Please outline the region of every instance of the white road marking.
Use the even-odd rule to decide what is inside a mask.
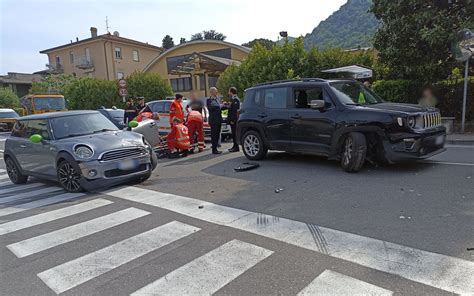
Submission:
[[[154,206],[172,211],[198,219],[238,229],[270,238],[315,251],[321,252],[330,256],[353,262],[371,268],[399,276],[454,293],[463,294],[474,294],[474,283],[472,277],[466,276],[474,273],[474,262],[426,251],[367,237],[292,220],[223,206],[200,200],[133,187],[111,190],[104,194]]]
[[[445,145],[446,148],[455,148],[470,149],[474,149],[474,145],[464,145],[448,144],[450,145]]]
[[[89,201],[85,202],[71,206],[36,215],[2,224],[0,224],[0,235],[2,235],[23,229],[34,226],[42,224],[66,217],[80,213],[88,211],[93,209],[114,203],[104,199],[99,198]]]
[[[0,204],[3,204],[28,198],[41,195],[42,194],[49,193],[57,191],[62,190],[61,188],[57,187],[47,187],[41,189],[25,192],[14,195],[7,197],[0,198]]]
[[[30,184],[20,185],[15,185],[8,188],[2,189],[0,189],[0,194],[3,194],[28,189],[34,188],[37,187],[45,185],[41,183],[28,183]],[[9,183],[12,184],[14,183]]]
[[[161,278],[142,288],[131,294],[132,296],[143,295],[211,295],[255,265],[269,256],[274,252],[245,242],[237,240],[233,240],[169,273]]]
[[[357,279],[336,272],[329,270],[325,270],[298,294],[299,296],[306,295],[327,295],[350,296],[360,295],[381,296],[389,296],[393,294],[393,292]]]
[[[5,173],[7,171],[4,169],[0,169],[0,173]]]
[[[79,197],[84,196],[84,194],[78,193],[66,193],[58,195],[33,201],[26,203],[15,205],[14,206],[0,209],[0,217],[36,208],[72,199]]]
[[[9,179],[9,178],[8,174],[2,174],[4,175],[0,175],[0,180],[2,180]]]
[[[38,277],[57,294],[61,293],[79,285],[118,267],[133,260],[180,239],[192,234],[201,229],[176,221],[169,223],[137,235],[124,240],[94,252],[39,273]]]
[[[474,163],[468,163],[450,162],[441,161],[427,160],[422,160],[418,162],[433,164],[451,165],[464,166],[474,166]]]
[[[151,214],[148,212],[134,208],[129,208],[81,223],[35,237],[12,244],[8,245],[7,248],[20,258],[28,256],[65,243],[87,236],[139,218]]]

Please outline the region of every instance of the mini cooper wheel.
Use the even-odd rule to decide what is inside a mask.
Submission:
[[[243,145],[243,151],[246,157],[251,160],[259,160],[263,159],[266,155],[268,151],[268,149],[263,142],[262,138],[261,137],[258,132],[252,131],[248,131],[244,136],[242,141]]]
[[[366,139],[363,133],[354,132],[349,134],[345,138],[342,146],[341,165],[345,171],[350,172],[356,172],[360,170],[364,164],[366,155],[367,148]]]
[[[17,165],[16,163],[11,157],[7,157],[5,160],[7,173],[11,182],[15,184],[23,184],[27,182],[29,177],[22,174],[21,174],[20,170]]]
[[[75,193],[83,191],[83,187],[79,184],[82,177],[80,171],[72,164],[68,160],[64,160],[59,163],[57,170],[57,174],[60,185],[67,191],[70,192]]]

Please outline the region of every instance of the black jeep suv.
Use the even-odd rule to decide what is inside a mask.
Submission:
[[[351,172],[360,170],[366,160],[392,163],[404,160],[414,160],[427,158],[444,151],[446,130],[441,124],[441,117],[438,109],[408,104],[389,103],[385,102],[373,92],[358,82],[351,80],[327,80],[313,78],[309,79],[278,81],[260,84],[246,90],[245,100],[241,109],[238,124],[238,134],[245,156],[251,160],[262,160],[269,149],[299,153],[321,155],[341,161],[342,167],[347,171]]]

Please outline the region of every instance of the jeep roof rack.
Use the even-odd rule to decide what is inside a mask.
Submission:
[[[261,83],[260,83],[253,86],[260,86],[277,84],[291,82],[325,82],[326,80],[319,78],[300,78],[302,79],[297,79],[279,80]]]

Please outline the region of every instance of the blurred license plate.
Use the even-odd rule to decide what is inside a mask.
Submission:
[[[227,128],[227,124],[225,123],[222,124],[222,129],[226,129]]]
[[[122,170],[131,170],[137,168],[139,165],[139,161],[137,160],[124,160],[126,161],[121,161],[118,166],[119,169]]]
[[[435,140],[435,145],[442,145],[440,144],[444,143],[444,135],[439,135],[441,136],[437,136]]]

